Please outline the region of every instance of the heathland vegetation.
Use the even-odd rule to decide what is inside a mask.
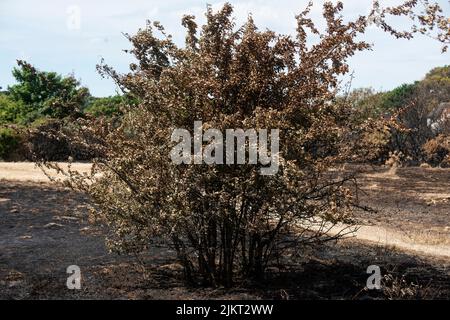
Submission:
[[[91,95],[88,88],[82,86],[73,75],[62,76],[52,72],[41,71],[24,61],[18,61],[18,67],[12,71],[17,83],[0,92],[0,159],[18,161],[33,160],[33,153],[39,148],[43,150],[40,154],[44,159],[65,161],[70,157],[76,160],[90,160],[93,155],[69,146],[69,142],[49,138],[48,132],[61,129],[65,126],[70,130],[70,121],[64,120],[91,117],[102,119],[106,122],[116,121],[123,116],[123,108],[134,101],[125,94],[98,98]],[[336,101],[345,101],[352,106],[352,121],[356,123],[381,118],[394,118],[402,127],[381,127],[373,126],[373,132],[366,133],[362,138],[379,149],[366,160],[376,163],[384,163],[395,157],[404,164],[409,165],[427,163],[433,166],[450,166],[449,120],[450,106],[450,65],[431,69],[422,79],[408,84],[403,84],[389,91],[377,91],[371,88],[359,88],[340,94]]]

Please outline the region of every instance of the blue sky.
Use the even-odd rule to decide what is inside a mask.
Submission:
[[[142,0],[0,0],[0,86],[4,88],[15,82],[10,73],[17,59],[25,59],[40,69],[65,74],[72,73],[97,96],[107,96],[115,93],[116,89],[111,80],[101,78],[95,68],[102,58],[119,71],[126,71],[131,60],[122,50],[130,47],[122,32],[133,33],[145,25],[146,19],[159,20],[174,37],[175,41],[181,44],[184,38],[184,30],[180,24],[181,16],[186,13],[195,14],[202,22],[206,3],[212,4],[214,8],[220,8],[224,1],[168,0],[164,1]],[[376,29],[370,29],[365,40],[375,43],[374,51],[360,53],[351,59],[350,65],[354,73],[353,87],[372,87],[379,90],[387,90],[399,85],[421,79],[427,71],[434,67],[450,64],[450,53],[440,54],[440,44],[422,35],[411,41],[396,40]],[[244,22],[248,14],[252,13],[257,24],[261,29],[268,28],[284,34],[292,34],[295,30],[295,14],[299,12],[306,6],[307,0],[280,0],[274,1],[252,0],[250,1],[230,1],[234,6],[238,24]],[[359,13],[367,14],[371,0],[344,0],[344,16],[349,19]],[[312,18],[319,18],[322,1],[315,1],[315,7],[312,13]],[[448,15],[450,11],[449,0],[441,0],[440,4]],[[385,5],[399,2],[384,0]]]

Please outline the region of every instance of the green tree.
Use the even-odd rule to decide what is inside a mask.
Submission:
[[[429,71],[423,81],[427,82],[428,81],[442,82],[446,83],[450,82],[450,65],[445,65],[447,66],[437,67]]]
[[[16,123],[21,115],[24,111],[24,108],[22,103],[13,100],[8,94],[4,93],[0,93],[0,125],[10,123]]]
[[[12,129],[0,127],[0,159],[4,159],[8,157],[11,152],[18,146],[19,142],[19,138],[18,136]]]
[[[361,121],[367,120],[369,118],[375,118],[380,116],[384,111],[382,105],[385,93],[381,92],[377,92],[372,88],[359,88],[353,90],[344,98],[352,107],[355,118]]]
[[[382,99],[381,106],[382,109],[387,112],[394,112],[404,107],[414,99],[418,85],[418,82],[411,84],[403,84],[384,94]]]
[[[116,115],[121,115],[121,108],[127,104],[127,99],[123,96],[117,95],[115,96],[106,97],[98,98],[92,98],[90,103],[84,110],[85,113],[95,116],[105,116],[110,117]]]
[[[80,84],[73,76],[63,77],[54,72],[48,72],[40,71],[27,62],[18,60],[18,66],[13,71],[13,75],[17,82],[17,84],[10,86],[8,90],[11,99],[19,103],[23,106],[19,111],[16,117],[20,122],[25,124],[30,123],[39,118],[44,117],[55,118],[60,119],[69,116],[77,116],[81,115],[81,110],[87,105],[90,95],[88,89],[80,86]]]

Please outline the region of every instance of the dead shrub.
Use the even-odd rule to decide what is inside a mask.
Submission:
[[[261,279],[267,267],[289,249],[301,255],[304,245],[340,238],[345,230],[335,236],[328,236],[327,231],[339,222],[352,223],[352,209],[356,200],[349,190],[354,181],[351,176],[329,173],[329,167],[347,160],[355,152],[351,132],[354,126],[349,120],[350,108],[344,103],[337,103],[340,77],[350,71],[346,60],[357,52],[371,48],[368,43],[358,40],[379,10],[346,23],[342,18],[343,4],[326,2],[322,8],[327,30],[320,32],[308,15],[312,5],[297,16],[297,33],[295,37],[280,35],[268,30],[259,31],[250,15],[246,24],[237,28],[232,17],[233,7],[227,3],[216,14],[209,6],[206,15],[206,23],[199,29],[193,16],[185,16],[181,22],[187,30],[185,47],[177,46],[159,23],[150,23],[134,36],[126,35],[134,47],[129,51],[136,59],[127,74],[119,74],[107,65],[99,66],[100,73],[113,78],[122,89],[139,103],[125,110],[120,124],[107,130],[88,119],[79,119],[76,125],[80,141],[96,141],[86,144],[99,151],[90,176],[71,171],[70,185],[89,194],[95,204],[92,214],[109,225],[112,231],[108,243],[112,249],[121,252],[150,250],[154,239],[166,242],[176,250],[187,280],[196,283],[231,286],[237,276]],[[277,154],[279,169],[274,175],[260,175],[261,164],[175,164],[169,159],[174,144],[170,138],[175,129],[185,129],[192,137],[194,121],[203,121],[203,130],[214,128],[224,133],[226,129],[279,129],[280,150]],[[382,28],[398,37],[410,37],[412,33],[401,33],[389,27],[382,19],[387,15],[409,15],[414,6],[409,2],[400,7],[386,8],[378,18]],[[308,39],[317,39],[315,44],[308,43]]]
[[[450,137],[442,134],[435,138],[428,141],[422,147],[425,154],[425,158],[426,162],[434,166],[450,167]]]

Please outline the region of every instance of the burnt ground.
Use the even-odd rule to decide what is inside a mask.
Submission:
[[[416,243],[437,244],[450,244],[450,170],[437,168],[422,168],[412,167],[393,169],[388,169],[381,167],[373,167],[365,166],[358,169],[363,171],[358,177],[360,189],[359,195],[361,203],[375,209],[375,213],[361,211],[356,215],[361,223],[367,225],[376,225],[390,228],[402,233]]]
[[[234,289],[214,288],[188,288],[182,280],[182,270],[176,262],[174,253],[164,246],[157,246],[140,259],[132,256],[121,256],[109,253],[104,244],[104,229],[86,222],[86,199],[80,194],[45,183],[2,181],[0,183],[0,299],[367,299],[371,298],[392,299],[450,299],[450,260],[446,259],[403,252],[396,249],[350,239],[316,248],[305,248],[302,258],[283,269],[274,267],[270,269],[265,280],[259,283],[239,282]],[[362,177],[362,187],[361,200],[376,207],[379,213],[358,213],[358,219],[369,224],[384,225],[414,233],[420,241],[442,243],[448,241],[449,205],[445,197],[449,191],[450,171],[418,168],[399,169],[389,178],[385,169],[374,168]],[[385,278],[382,291],[364,291],[367,278],[366,270],[368,265],[380,265]],[[66,286],[66,268],[71,265],[79,265],[82,273],[82,290],[68,290]]]

